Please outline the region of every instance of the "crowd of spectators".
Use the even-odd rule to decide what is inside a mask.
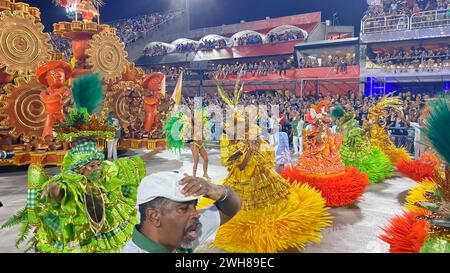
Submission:
[[[226,48],[227,46],[227,44],[225,40],[223,39],[217,39],[213,40],[204,40],[201,42],[200,43],[198,47],[198,50],[209,50]]]
[[[70,61],[72,57],[72,51],[71,44],[70,40],[62,38],[61,36],[54,35],[53,33],[49,33],[49,34],[51,38],[51,44],[54,50],[58,52],[63,53],[63,56],[66,61]]]
[[[445,10],[450,8],[450,0],[416,0],[412,1],[404,0],[381,0],[380,4],[376,4],[370,5],[363,17],[363,21],[373,18],[379,18],[379,20],[366,22],[364,26],[365,32],[382,31],[387,31],[404,30],[408,28],[408,20],[404,17],[409,17],[413,15],[412,27],[414,28],[433,27],[445,25],[450,25],[450,14]],[[425,11],[433,11],[436,10],[443,10],[445,11],[438,13],[426,13]],[[391,17],[385,23],[384,17]],[[417,14],[421,12],[425,12],[420,16]]]
[[[349,54],[345,55],[336,55],[330,56],[323,58],[311,58],[303,56],[299,63],[299,67],[302,68],[329,67],[334,67],[337,74],[338,73],[346,73],[348,65],[356,65],[356,60],[354,54]]]
[[[381,5],[375,4],[373,5],[369,5],[368,10],[364,13],[364,18],[370,18],[388,16],[392,16],[401,15],[410,16],[418,13],[424,11],[436,10],[447,9],[449,4],[449,0],[417,0],[413,1],[403,0],[381,0]]]
[[[437,68],[446,67],[450,66],[450,46],[444,47],[433,49],[427,49],[423,47],[412,47],[408,49],[398,48],[400,49],[387,50],[382,52],[378,52],[374,61],[378,65],[382,65],[385,69],[403,72],[413,68],[417,71],[421,70],[432,71]]]
[[[221,79],[225,78],[230,75],[237,75],[239,72],[244,77],[248,75],[255,76],[265,76],[276,73],[280,75],[286,75],[287,71],[288,70],[294,67],[291,58],[281,59],[268,61],[264,60],[258,61],[244,62],[240,62],[224,64],[219,64],[215,65],[211,75]]]
[[[117,34],[126,45],[128,45],[134,42],[147,34],[148,32],[157,28],[161,25],[177,16],[180,13],[171,11],[169,12],[148,14],[130,18],[111,23],[113,27],[117,28]]]
[[[250,33],[241,36],[237,38],[237,42],[239,46],[246,45],[253,45],[262,44],[263,42],[261,35],[254,33],[255,34]]]
[[[144,51],[144,55],[149,56],[163,56],[167,54],[168,52],[167,47],[163,45],[159,44],[157,44],[147,48]]]
[[[183,72],[183,75],[188,77],[193,74],[192,73],[189,69],[187,69],[188,65],[184,64],[183,65],[171,66],[162,66],[149,68],[145,69],[145,73],[147,74],[155,72],[160,72],[166,75],[166,80],[177,80],[181,72]]]
[[[227,42],[225,38],[221,39],[207,39],[200,42],[190,41],[186,41],[182,43],[177,44],[175,48],[174,52],[182,53],[211,50],[216,49],[220,49],[224,48],[231,47],[233,43]],[[302,40],[306,38],[303,32],[299,31],[289,31],[281,34],[269,34],[267,37],[269,43],[275,43],[285,41],[298,40]],[[248,45],[258,45],[264,43],[263,38],[260,34],[254,33],[249,33],[236,38],[235,37],[233,42],[239,46]],[[144,55],[151,56],[160,56],[165,55],[169,53],[167,49],[162,45],[155,45],[150,48],[146,48],[144,51]]]
[[[282,34],[275,34],[273,33],[268,35],[268,39],[270,43],[274,43],[282,41],[301,40],[305,39],[305,35],[301,32],[286,32]]]
[[[176,47],[175,52],[182,53],[190,52],[194,52],[197,51],[198,45],[196,43],[192,42],[184,42],[186,43],[178,44]]]
[[[263,60],[259,61],[247,62],[225,63],[218,63],[212,64],[212,68],[211,71],[205,73],[204,78],[206,80],[219,79],[223,79],[231,75],[236,75],[240,72],[243,77],[248,76],[264,76],[272,74],[286,75],[288,69],[293,69],[292,58],[285,58],[283,59],[278,59],[270,61]],[[145,69],[145,73],[160,72],[165,73],[167,80],[176,80],[181,71],[184,71],[184,74],[187,78],[194,74],[189,68],[189,64],[181,64],[179,65],[157,66]]]

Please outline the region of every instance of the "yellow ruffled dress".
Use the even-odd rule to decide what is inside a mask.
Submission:
[[[272,253],[294,248],[303,249],[308,242],[319,242],[321,238],[321,230],[330,225],[331,217],[327,210],[324,199],[318,191],[306,184],[292,186],[274,170],[274,152],[268,143],[260,138],[258,152],[253,152],[245,168],[241,171],[239,167],[244,160],[249,148],[242,140],[234,144],[228,140],[227,136],[223,135],[221,141],[221,163],[227,167],[229,174],[223,184],[232,188],[240,196],[242,203],[241,211],[227,223],[220,228],[214,242],[214,246],[229,252],[245,252]],[[229,161],[230,157],[239,151],[244,154],[234,161]],[[211,203],[206,200],[201,200],[199,206],[203,207]]]

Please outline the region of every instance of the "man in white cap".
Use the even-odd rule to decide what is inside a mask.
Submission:
[[[204,242],[213,240],[220,226],[228,221],[240,210],[241,202],[236,193],[229,187],[213,184],[202,178],[183,175],[172,172],[160,172],[148,176],[143,179],[138,189],[137,198],[141,220],[140,225],[136,225],[132,238],[123,249],[123,253],[161,253],[190,252]],[[197,201],[202,196],[216,201],[214,204],[200,211],[196,210]]]

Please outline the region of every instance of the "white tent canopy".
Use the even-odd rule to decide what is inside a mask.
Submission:
[[[202,42],[206,40],[210,41],[223,40],[227,41],[228,39],[229,38],[220,35],[214,34],[210,34],[212,35],[207,35],[200,39],[200,42]]]
[[[175,49],[175,47],[171,44],[166,43],[162,42],[151,42],[147,44],[144,49],[145,50],[152,48],[156,46],[163,46],[169,49]]]
[[[296,26],[290,25],[283,25],[275,28],[268,32],[268,36],[272,34],[276,34],[279,35],[287,33],[302,33],[304,38],[306,39],[308,35],[308,32]]]
[[[199,43],[201,43],[205,41],[217,41],[224,40],[227,46],[231,46],[232,44],[231,39],[220,35],[214,34],[211,35],[207,35],[200,39]]]
[[[181,38],[179,39],[178,39],[172,42],[171,44],[174,46],[180,45],[193,43],[197,45],[199,42],[197,41],[185,38]]]

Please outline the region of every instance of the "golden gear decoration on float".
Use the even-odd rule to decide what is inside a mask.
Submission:
[[[122,81],[135,81],[142,80],[142,79],[144,75],[144,71],[142,68],[138,67],[136,67],[135,63],[127,60],[126,69],[123,75],[122,76]]]
[[[113,85],[112,90],[111,100],[112,104],[112,110],[117,118],[119,119],[120,123],[123,128],[128,128],[129,124],[129,106],[126,99],[129,94],[129,90],[137,90],[138,93],[142,94],[143,88],[138,83],[130,81],[121,81],[118,83]]]
[[[50,35],[43,32],[44,26],[40,23],[36,23],[33,16],[16,11],[12,13],[9,11],[0,12],[0,69],[5,68],[6,73],[11,74],[17,73],[22,76],[33,74],[39,66],[51,60],[51,53],[53,49],[50,43]]]
[[[105,82],[111,83],[121,79],[122,75],[126,70],[128,53],[124,49],[125,47],[118,37],[108,32],[102,32],[93,36],[88,45],[88,49],[86,50],[87,58],[87,64],[92,67],[91,71],[101,73]]]
[[[1,96],[2,105],[0,109],[0,115],[6,118],[2,121],[2,125],[8,128],[12,128],[11,133],[14,137],[18,137],[22,134],[29,137],[33,136],[40,137],[42,133],[46,117],[45,112],[45,106],[40,99],[40,93],[46,90],[46,87],[40,83],[34,78],[29,81],[22,77],[20,77],[15,79],[14,84],[9,84],[5,86],[6,95]]]

